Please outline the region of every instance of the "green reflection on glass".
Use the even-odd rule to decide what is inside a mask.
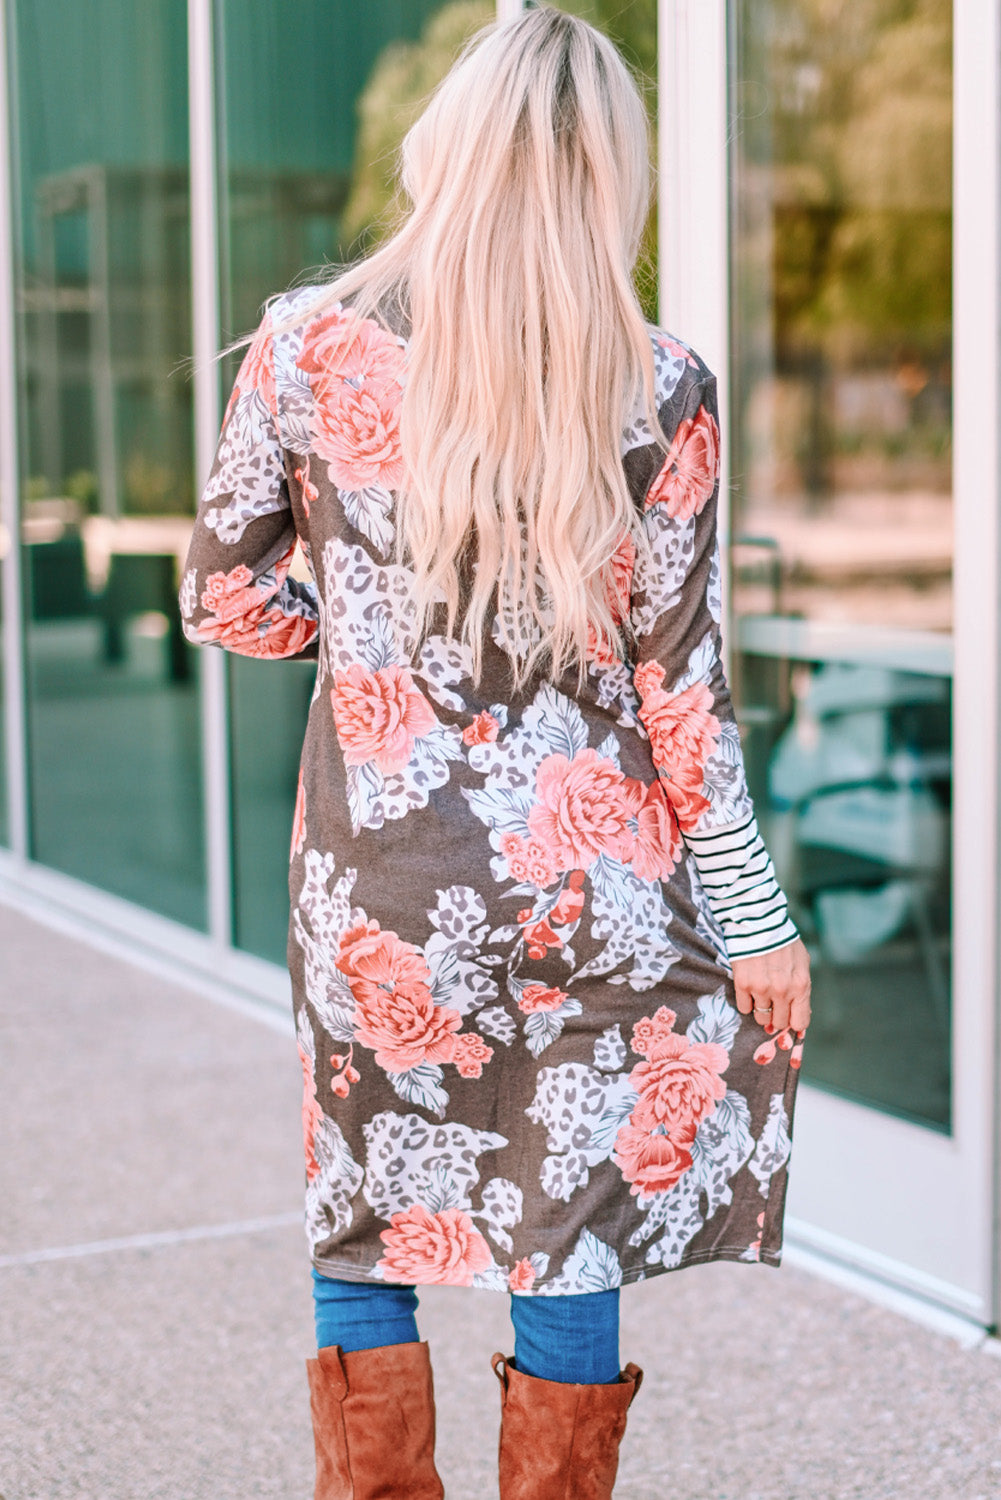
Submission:
[[[41,861],[194,926],[205,921],[198,707],[194,654],[181,637],[175,594],[193,505],[190,384],[176,368],[189,351],[190,303],[188,248],[186,17],[184,0],[154,0],[137,10],[101,2],[74,10],[55,0],[15,0],[10,15],[17,204],[16,249],[23,561],[26,598],[32,852]]]
[[[740,0],[731,7],[733,390],[732,412],[733,590],[737,635],[732,675],[746,734],[745,752],[762,826],[813,958],[814,1016],[804,1054],[804,1075],[816,1083],[922,1123],[950,1127],[950,951],[952,510],[951,497],[951,5],[948,0]]]

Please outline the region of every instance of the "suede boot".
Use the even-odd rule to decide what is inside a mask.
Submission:
[[[315,1500],[443,1500],[444,1490],[434,1462],[435,1422],[432,1375],[427,1342],[421,1341],[344,1354],[338,1345],[318,1349],[317,1358],[307,1360],[316,1455]]]
[[[563,1384],[525,1375],[501,1354],[495,1354],[491,1362],[501,1384],[502,1415],[499,1448],[500,1500],[610,1500],[617,1471],[619,1447],[625,1430],[627,1410],[640,1386],[643,1372],[634,1364],[627,1365],[616,1384]]]

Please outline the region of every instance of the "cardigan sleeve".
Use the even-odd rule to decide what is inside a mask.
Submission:
[[[318,659],[319,617],[315,584],[288,577],[297,539],[280,430],[270,318],[266,315],[248,348],[227,405],[215,457],[199,503],[182,574],[179,603],[185,638],[196,644],[211,644],[242,655],[264,658]]]
[[[692,359],[697,372],[684,377],[659,412],[665,435],[674,434],[668,454],[658,444],[648,456],[654,479],[644,489],[643,526],[650,556],[637,562],[630,608],[639,717],[649,736],[655,764],[710,905],[720,925],[731,959],[773,951],[799,937],[757,826],[731,697],[721,660],[720,556],[717,532],[719,481],[719,435],[715,377]]]

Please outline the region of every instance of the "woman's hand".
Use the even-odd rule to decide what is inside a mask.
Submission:
[[[810,964],[808,950],[800,937],[793,942],[768,953],[732,960],[737,1009],[743,1014],[750,1014],[769,1031],[781,1031],[790,1026],[798,1032],[804,1032],[810,1021]]]

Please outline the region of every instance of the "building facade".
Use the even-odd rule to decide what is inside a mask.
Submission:
[[[638,0],[567,5],[608,31],[632,63],[647,96],[659,183],[638,277],[647,313],[696,346],[719,375],[724,435],[723,533],[729,669],[758,816],[812,959],[815,1009],[805,1052],[787,1216],[788,1241],[993,1328],[1001,1301],[999,1140],[998,483],[999,15],[986,0]],[[184,642],[174,601],[199,483],[208,472],[233,364],[214,359],[221,343],[254,325],[263,299],[326,260],[346,260],[377,241],[391,203],[393,148],[468,34],[520,0],[260,0],[149,0],[140,10],[101,0],[74,10],[55,0],[0,0],[0,580],[3,686],[0,702],[0,897],[257,1000],[285,1006],[286,860],[301,740],[315,667],[200,652]]]

